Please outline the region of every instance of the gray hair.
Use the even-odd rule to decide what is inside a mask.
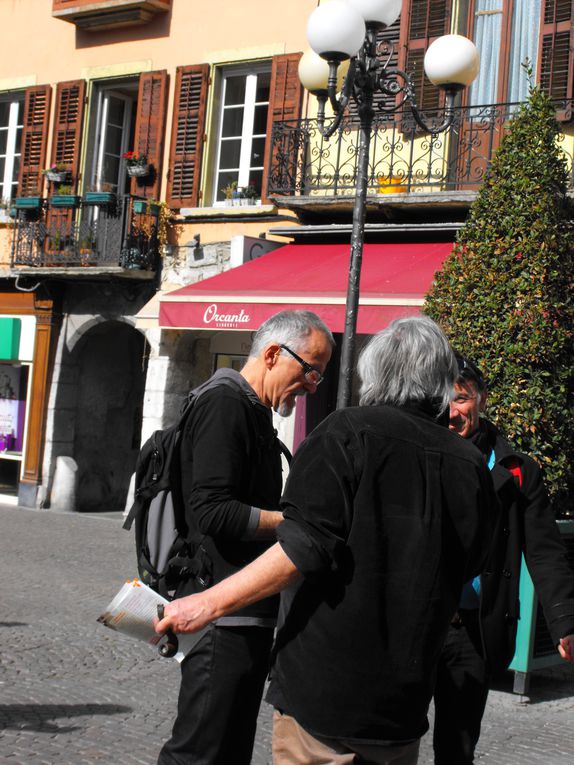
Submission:
[[[452,397],[454,382],[458,374],[456,358],[443,332],[435,322],[426,316],[413,316],[394,320],[387,328],[375,335],[361,353],[358,364],[358,372],[361,380],[360,405],[388,404],[394,406],[404,405],[408,401],[430,400],[438,407],[440,415],[446,410]]]
[[[248,358],[258,357],[262,351],[270,342],[287,345],[294,351],[305,351],[305,341],[314,329],[325,335],[333,348],[335,343],[332,333],[326,325],[315,313],[305,310],[285,310],[275,314],[265,321],[255,333]]]

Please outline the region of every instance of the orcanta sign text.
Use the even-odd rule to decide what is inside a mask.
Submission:
[[[234,328],[243,324],[248,324],[251,319],[250,315],[246,313],[244,309],[241,309],[239,313],[219,313],[217,304],[213,303],[207,307],[203,315],[203,320],[205,324],[213,324],[220,328]]]

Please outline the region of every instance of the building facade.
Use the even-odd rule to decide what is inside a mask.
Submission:
[[[252,330],[266,316],[284,306],[312,307],[340,334],[356,173],[358,116],[351,106],[342,129],[327,143],[317,131],[315,99],[304,93],[297,77],[298,60],[307,46],[304,26],[317,0],[290,2],[212,0],[208,5],[191,0],[12,0],[0,8],[3,59],[0,65],[0,382],[0,497],[29,506],[57,506],[52,486],[73,485],[73,506],[80,511],[123,509],[141,439],[173,420],[185,393],[219,366],[240,367],[249,350]],[[418,310],[433,273],[447,255],[514,107],[527,94],[528,82],[522,64],[528,57],[534,76],[555,98],[568,152],[572,100],[574,3],[568,0],[405,0],[399,21],[380,35],[391,61],[414,76],[418,105],[430,119],[441,114],[441,95],[422,75],[422,57],[430,42],[449,31],[472,36],[482,53],[481,74],[458,104],[455,128],[446,136],[423,134],[407,110],[392,111],[389,98],[379,100],[372,143],[360,333],[364,337],[395,316]],[[285,441],[294,444],[335,405],[337,358],[320,393],[299,405],[294,419],[276,423]]]

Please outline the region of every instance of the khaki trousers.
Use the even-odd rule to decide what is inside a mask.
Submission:
[[[272,749],[274,765],[345,765],[349,764],[364,765],[417,765],[420,740],[404,745],[391,746],[381,745],[363,745],[331,739],[317,739],[304,730],[293,718],[275,711],[273,721],[273,730]]]

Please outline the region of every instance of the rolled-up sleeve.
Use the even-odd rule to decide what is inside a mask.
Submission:
[[[313,433],[298,450],[292,464],[281,505],[285,520],[277,528],[277,538],[284,551],[303,576],[310,579],[337,571],[341,568],[353,515],[353,505],[357,480],[357,465],[356,450],[349,436],[337,436],[329,417]]]

